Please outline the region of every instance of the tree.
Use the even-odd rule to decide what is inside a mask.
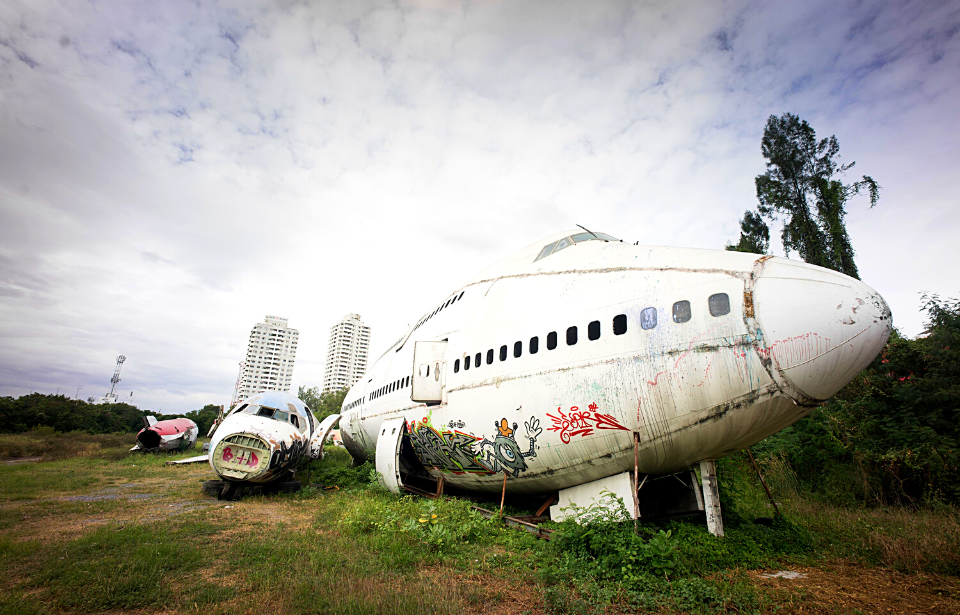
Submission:
[[[863,190],[869,191],[871,209],[878,202],[880,186],[871,177],[864,175],[860,181],[845,185],[838,178],[854,166],[853,162],[842,166],[839,162],[839,144],[835,136],[817,141],[814,129],[796,115],[786,113],[780,117],[772,116],[768,119],[762,140],[761,150],[766,161],[767,171],[755,179],[760,215],[774,221],[780,214],[785,217],[782,238],[785,253],[795,249],[804,261],[838,271],[859,279],[852,244],[845,227],[846,201]]]
[[[768,227],[760,215],[749,210],[747,210],[740,222],[741,231],[739,243],[735,244],[728,244],[725,250],[761,254],[766,254],[769,247],[770,236]]]
[[[317,386],[308,388],[301,385],[298,389],[297,397],[307,405],[313,412],[315,417],[321,421],[328,416],[339,413],[342,407],[343,401],[348,391],[346,388],[335,391],[321,393]]]
[[[206,435],[213,423],[219,415],[221,406],[212,404],[208,404],[199,410],[194,410],[186,413],[185,418],[192,420],[197,424],[200,435]]]

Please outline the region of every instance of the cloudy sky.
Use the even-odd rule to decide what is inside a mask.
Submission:
[[[882,185],[881,201],[871,210],[865,196],[849,202],[848,224],[862,278],[890,302],[897,327],[910,336],[922,331],[921,291],[960,297],[960,213],[956,187],[960,157],[960,12],[956,2],[919,1],[699,2],[274,2],[0,0],[0,396],[38,392],[98,397],[107,391],[117,354],[127,355],[118,392],[145,408],[177,413],[229,400],[251,326],[268,314],[286,316],[301,333],[293,385],[320,385],[329,326],[354,311],[373,327],[373,356],[456,286],[504,255],[576,223],[644,244],[720,248],[738,236],[738,218],[756,203],[753,178],[765,169],[759,146],[766,118],[790,111],[809,121],[821,136],[837,135],[843,161],[857,163],[848,181],[868,173]]]

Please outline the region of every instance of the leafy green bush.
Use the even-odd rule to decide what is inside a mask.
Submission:
[[[298,476],[303,484],[319,484],[327,487],[352,488],[364,487],[370,484],[373,465],[368,462],[355,466],[349,453],[344,449],[332,446],[326,446],[324,450],[324,459],[314,460],[305,465],[298,470]]]
[[[341,521],[342,527],[355,534],[379,533],[397,536],[406,536],[410,540],[435,552],[450,552],[489,539],[496,522],[484,518],[470,508],[470,502],[443,498],[434,501],[410,496],[397,497],[388,493],[375,493],[367,492],[366,497],[348,508]]]

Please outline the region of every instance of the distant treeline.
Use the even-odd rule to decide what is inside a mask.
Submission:
[[[58,432],[81,431],[93,434],[128,432],[134,433],[143,428],[143,415],[148,414],[157,416],[159,420],[182,417],[194,420],[198,425],[201,435],[205,435],[219,412],[219,406],[208,405],[201,409],[178,415],[161,415],[148,411],[142,411],[127,403],[105,404],[91,404],[84,401],[67,398],[63,395],[46,395],[34,393],[17,398],[7,397],[0,398],[0,433],[21,433],[40,427],[48,427]]]
[[[960,504],[960,305],[959,301],[925,296],[923,308],[929,316],[928,332],[917,339],[905,338],[895,331],[881,355],[834,398],[795,424],[754,446],[770,472],[786,464],[801,489],[840,504],[919,504],[941,502]]]

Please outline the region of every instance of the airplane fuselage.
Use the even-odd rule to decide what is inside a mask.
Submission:
[[[563,233],[534,244],[488,269],[450,295],[386,352],[345,397],[340,426],[345,446],[358,458],[374,453],[383,421],[403,416],[408,439],[422,465],[454,486],[483,491],[500,491],[506,473],[509,492],[550,492],[626,471],[637,465],[643,474],[670,473],[747,447],[796,421],[851,380],[878,355],[891,331],[890,311],[880,296],[867,286],[842,274],[787,259],[724,251],[652,247],[583,238],[583,233]],[[544,247],[567,237],[570,244],[543,257]],[[420,400],[428,384],[430,403],[412,401],[412,389],[420,385]],[[431,359],[415,356],[415,348],[431,342]]]

